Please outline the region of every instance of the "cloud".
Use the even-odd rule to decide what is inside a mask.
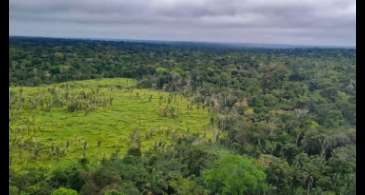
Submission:
[[[243,42],[268,43],[310,44],[318,45],[356,45],[356,0],[304,0],[300,1],[290,0],[135,0],[131,1],[125,0],[10,0],[10,34],[15,35],[47,36],[117,38],[152,39],[198,41]]]

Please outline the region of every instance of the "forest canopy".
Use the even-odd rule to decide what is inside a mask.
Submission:
[[[9,87],[26,86],[40,86],[53,83],[77,80],[123,77],[137,79],[137,87],[166,91],[188,97],[215,115],[209,121],[219,130],[211,143],[196,143],[198,138],[193,135],[176,139],[171,148],[156,147],[141,153],[138,147],[130,149],[128,154],[121,158],[106,158],[97,166],[91,166],[85,161],[76,162],[63,170],[56,170],[50,173],[46,170],[33,168],[21,173],[10,172],[10,190],[15,194],[22,192],[29,194],[187,194],[290,194],[356,194],[356,49],[334,48],[236,48],[225,45],[182,43],[161,43],[114,41],[10,37]]]

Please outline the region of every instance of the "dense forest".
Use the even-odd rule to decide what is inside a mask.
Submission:
[[[172,146],[157,145],[147,151],[141,151],[138,144],[132,145],[123,157],[112,156],[102,160],[96,165],[89,164],[87,158],[83,158],[69,166],[51,171],[39,168],[30,168],[22,172],[13,171],[10,167],[9,186],[12,194],[228,194],[268,194],[272,195],[303,194],[356,194],[356,49],[326,48],[242,48],[216,44],[112,41],[15,37],[10,37],[9,87],[39,86],[66,81],[122,77],[136,79],[138,88],[162,90],[189,98],[196,104],[208,109],[215,116],[210,118],[210,122],[219,130],[211,142],[196,142],[200,137],[193,134],[175,138]]]

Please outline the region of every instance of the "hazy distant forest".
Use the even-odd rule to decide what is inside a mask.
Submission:
[[[10,167],[9,180],[10,194],[58,195],[85,194],[129,194],[173,194],[286,195],[347,195],[356,194],[356,49],[334,48],[245,48],[228,45],[192,43],[112,41],[10,37],[9,124]],[[73,140],[74,134],[62,131],[67,128],[80,128],[77,133],[86,134],[99,124],[104,125],[100,132],[84,140]],[[117,121],[132,133],[119,139],[119,126],[105,124],[109,121]],[[154,132],[148,130],[155,126],[170,127]],[[136,113],[143,113],[145,118],[134,123],[130,122],[139,117]],[[46,121],[59,119],[57,124]],[[61,159],[72,159],[65,163]]]

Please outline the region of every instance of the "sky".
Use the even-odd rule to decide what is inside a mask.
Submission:
[[[241,43],[279,44],[326,46],[356,46],[356,0],[10,0],[9,29],[9,35],[53,37],[123,39],[182,41]]]

